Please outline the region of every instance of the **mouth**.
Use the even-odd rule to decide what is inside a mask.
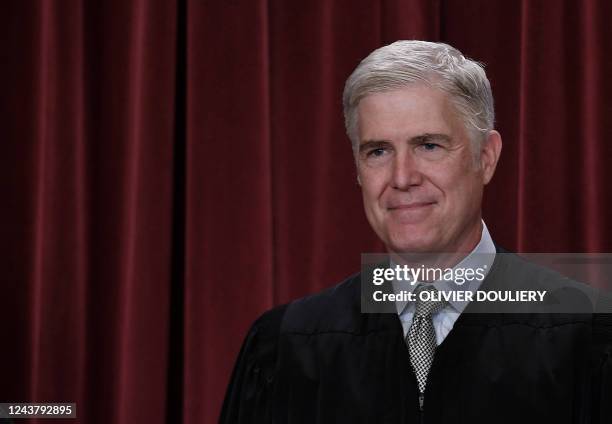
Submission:
[[[400,225],[420,225],[430,218],[432,216],[433,208],[437,202],[412,202],[410,203],[394,204],[388,207],[387,211],[392,221]]]
[[[406,210],[415,210],[426,207],[434,205],[436,202],[412,202],[414,203],[402,204],[392,205],[387,208],[390,212],[395,210],[399,211]]]

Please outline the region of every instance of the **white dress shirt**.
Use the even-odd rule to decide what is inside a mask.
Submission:
[[[481,239],[474,249],[461,261],[453,268],[483,268],[485,278],[488,273],[494,260],[496,249],[484,221],[482,221],[482,228]],[[468,301],[456,301],[450,300],[445,308],[434,314],[432,318],[437,340],[439,346],[452,329],[456,321],[467,305]],[[405,301],[396,301],[396,306],[399,317],[403,327],[404,337],[406,337],[413,318],[415,307],[415,302]],[[462,285],[459,285],[451,281],[438,280],[431,283],[438,291],[462,290],[476,292],[484,279],[483,280],[475,279]],[[394,292],[399,294],[400,290],[413,291],[418,285],[403,284],[401,287],[394,281],[393,286]]]

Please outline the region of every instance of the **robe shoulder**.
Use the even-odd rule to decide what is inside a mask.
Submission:
[[[610,401],[612,398],[612,314],[594,314],[593,316],[591,370],[591,379],[593,422],[600,423],[608,423],[612,422],[612,404]]]
[[[358,326],[354,323],[359,315],[359,276],[357,273],[335,286],[315,294],[298,299],[288,304],[275,307],[261,315],[252,325],[246,336],[236,362],[226,393],[220,417],[220,423],[257,423],[270,422],[272,410],[271,400],[273,396],[274,384],[278,371],[279,342],[282,334],[308,334],[331,331],[356,331]]]
[[[297,300],[289,304],[282,324],[281,333],[286,334],[350,333],[357,334],[363,330],[362,326],[363,318],[360,308],[360,274],[354,274],[338,284],[321,292]]]
[[[274,380],[276,358],[278,347],[278,336],[282,319],[286,309],[287,305],[280,305],[266,312],[255,321],[248,333],[244,341],[236,362],[226,393],[219,421],[221,423],[246,423],[269,422],[271,392]]]

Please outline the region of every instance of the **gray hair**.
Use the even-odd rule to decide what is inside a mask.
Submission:
[[[416,83],[424,83],[446,92],[463,121],[471,137],[474,147],[478,147],[488,132],[494,128],[494,106],[491,88],[482,64],[465,57],[460,51],[447,44],[413,40],[402,40],[382,47],[369,54],[357,67],[346,81],[343,96],[343,106],[346,130],[356,153],[359,144],[358,135],[357,108],[361,100],[369,94],[394,90]],[[480,150],[474,148],[474,154]]]

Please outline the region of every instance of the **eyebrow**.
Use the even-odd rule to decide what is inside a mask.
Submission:
[[[449,143],[453,140],[451,137],[445,134],[439,133],[425,133],[411,138],[407,141],[412,144],[434,142],[436,141],[441,142]],[[388,140],[364,140],[359,146],[359,153],[369,149],[378,148],[388,145],[391,142]]]
[[[390,142],[386,140],[369,140],[365,141],[359,145],[359,152],[362,152],[366,150],[379,148],[388,145]]]
[[[435,133],[426,133],[421,135],[413,137],[409,141],[412,143],[425,143],[434,141],[445,142],[451,142],[451,137],[445,134]]]

